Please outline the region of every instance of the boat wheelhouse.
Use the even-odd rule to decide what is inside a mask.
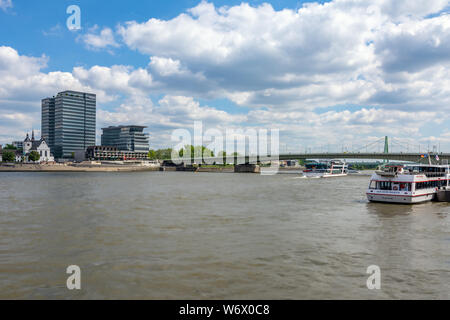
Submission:
[[[434,200],[439,189],[449,187],[450,173],[449,165],[430,165],[418,164],[416,165],[387,165],[381,170],[377,171],[372,175],[367,193],[367,197],[369,201],[374,202],[401,203],[411,204],[424,202]]]
[[[348,166],[346,163],[339,160],[332,160],[330,161],[322,161],[311,163],[305,165],[306,169],[303,172],[303,176],[310,178],[325,178],[332,177],[347,176],[348,172]]]

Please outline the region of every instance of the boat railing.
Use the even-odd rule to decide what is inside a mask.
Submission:
[[[410,175],[424,175],[429,178],[442,177],[444,177],[448,174],[445,172],[428,172],[410,171],[407,170],[403,172],[403,174]]]
[[[426,173],[422,173],[424,174],[428,177],[445,177],[446,173],[444,172],[424,172]]]

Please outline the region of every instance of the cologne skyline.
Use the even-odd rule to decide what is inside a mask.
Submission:
[[[21,139],[27,131],[40,129],[40,99],[56,92],[71,90],[97,93],[97,112],[96,138],[98,143],[101,128],[109,125],[132,124],[147,126],[151,132],[150,143],[154,148],[169,147],[171,131],[180,128],[192,128],[194,121],[202,121],[211,128],[276,128],[280,129],[280,151],[340,149],[351,149],[352,145],[365,145],[384,136],[394,137],[406,145],[421,144],[424,149],[438,145],[444,150],[450,150],[449,111],[450,89],[448,77],[450,32],[449,0],[434,0],[426,2],[397,1],[339,0],[314,2],[281,0],[264,2],[214,1],[178,1],[174,3],[147,3],[132,0],[126,3],[112,3],[108,5],[108,14],[104,14],[104,4],[84,0],[76,2],[81,10],[81,30],[68,30],[66,26],[68,2],[11,0],[0,2],[0,20],[0,144]]]

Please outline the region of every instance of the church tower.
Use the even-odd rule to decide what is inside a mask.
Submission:
[[[26,139],[24,140],[23,147],[23,153],[24,155],[27,154],[32,147],[32,140],[30,140],[29,135],[27,132]],[[33,139],[34,137],[34,132],[33,134]]]

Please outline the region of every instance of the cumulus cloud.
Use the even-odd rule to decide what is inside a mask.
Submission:
[[[376,42],[376,53],[380,58],[384,70],[388,72],[399,72],[404,71],[414,73],[435,65],[445,64],[446,66],[450,61],[450,15],[444,15],[437,17],[420,21],[410,21],[399,24],[389,24],[377,35]]]
[[[372,63],[371,48],[366,45],[367,32],[360,32],[375,26],[374,19],[345,19],[348,14],[342,10],[331,15],[324,6],[306,7],[297,12],[290,10],[275,11],[268,3],[254,8],[245,3],[238,6],[217,8],[211,3],[203,2],[186,13],[167,21],[152,19],[144,23],[130,22],[119,27],[119,33],[128,46],[145,54],[180,61],[190,70],[204,74],[208,81],[214,81],[218,88],[227,88],[231,90],[253,90],[259,88],[279,88],[294,87],[308,80],[308,75],[326,75],[352,70]]]
[[[44,55],[40,57],[31,57],[20,55],[15,49],[5,46],[0,46],[0,103],[4,105],[3,101],[7,100],[20,101],[29,101],[35,105],[39,105],[40,99],[50,94],[70,88],[74,90],[78,90],[93,91],[93,87],[84,84],[71,73],[58,71],[46,73],[42,71],[47,67],[48,58]],[[96,88],[97,95],[101,101],[106,101],[110,100],[103,90]]]
[[[90,29],[89,29],[88,33],[80,36],[78,39],[84,43],[88,49],[94,50],[107,49],[116,48],[120,46],[115,39],[113,30],[109,28],[104,28],[98,33],[99,28],[97,25]]]
[[[434,102],[436,106],[447,107],[447,87],[443,86],[443,79],[432,74],[431,67],[448,69],[449,16],[439,13],[449,5],[448,0],[433,0],[425,3],[405,0],[395,1],[336,0],[325,4],[309,3],[297,10],[286,9],[277,11],[269,4],[254,6],[245,3],[235,6],[216,8],[213,3],[203,2],[171,20],[151,19],[142,23],[133,21],[120,25],[117,30],[123,41],[128,47],[150,56],[151,61],[149,70],[160,83],[160,90],[212,98],[228,97],[238,104],[257,107],[294,109],[298,108],[311,109],[343,104],[374,104],[380,107],[427,107],[425,89],[417,90],[422,84],[433,84],[441,94],[442,100]],[[188,81],[176,81],[176,77],[169,76],[188,74],[191,81],[196,74],[195,86],[190,86]],[[414,73],[414,75],[402,75],[398,72]],[[431,14],[438,14],[435,18],[427,18]]]

